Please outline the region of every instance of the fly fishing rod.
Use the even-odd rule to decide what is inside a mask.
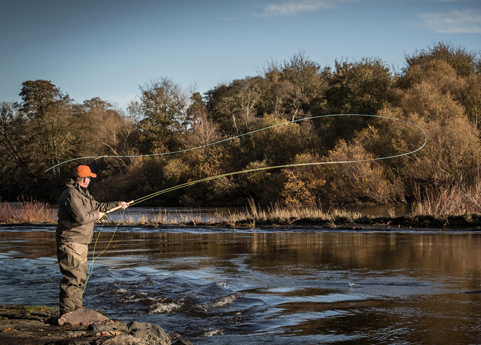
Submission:
[[[405,123],[419,129],[423,133],[424,139],[422,145],[410,151],[394,155],[356,160],[332,161],[323,161],[303,163],[290,164],[249,169],[233,172],[212,176],[188,182],[167,188],[144,196],[129,202],[129,206],[138,204],[158,196],[164,194],[201,183],[210,181],[225,177],[268,170],[322,165],[345,164],[368,162],[392,159],[410,155],[415,153],[424,148],[427,143],[427,133],[423,128],[411,122],[401,119],[391,118],[383,116],[373,115],[342,115],[325,115],[308,118],[309,119],[324,117],[345,116],[359,116],[381,118]],[[250,134],[278,126],[307,119],[301,119],[285,123],[267,127],[247,133],[245,134]],[[218,143],[238,137],[240,136],[236,136],[231,138],[213,143]],[[121,208],[120,206],[107,212],[110,213]],[[195,149],[212,145],[213,144],[208,144]],[[183,151],[184,152],[193,149],[188,149]]]
[[[124,208],[123,206],[117,206],[105,212],[103,216],[100,219],[101,222],[105,221],[108,217],[108,214]],[[132,205],[135,201],[133,200],[131,201],[126,203],[128,207],[129,206]]]
[[[136,205],[161,195],[201,183],[215,180],[220,178],[262,171],[288,168],[338,164],[347,164],[378,161],[397,158],[410,155],[419,151],[425,147],[427,143],[427,133],[423,128],[409,121],[377,115],[351,114],[338,114],[334,115],[324,115],[291,121],[263,128],[233,137],[193,148],[173,152],[147,155],[125,156],[103,156],[81,157],[62,162],[46,170],[47,171],[71,161],[90,158],[115,158],[155,156],[173,154],[190,151],[210,146],[269,129],[279,126],[311,119],[330,117],[353,116],[368,117],[386,119],[405,123],[418,129],[423,133],[424,139],[422,145],[410,151],[394,155],[356,160],[332,161],[323,161],[282,165],[249,169],[212,176],[188,182],[167,188],[144,196],[128,202],[128,206]],[[109,242],[101,253],[97,255],[93,254],[93,258],[88,271],[87,282],[92,273],[94,261],[104,253],[112,242],[116,231],[119,224],[117,224]],[[107,219],[109,214],[124,207],[118,206],[107,211],[101,219],[103,228],[103,222]],[[94,254],[97,242],[100,236],[100,231],[95,242],[94,249]],[[84,288],[86,287],[86,282]]]

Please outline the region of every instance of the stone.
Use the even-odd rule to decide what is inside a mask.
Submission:
[[[93,323],[88,326],[87,331],[95,332],[96,333],[109,332],[114,330],[114,328],[113,327],[102,324],[97,323]]]
[[[146,340],[148,344],[157,345],[170,345],[171,341],[169,336],[161,327],[157,325],[153,325],[149,323],[142,323],[135,321],[128,324],[129,330],[129,334],[134,336],[139,339]]]
[[[171,339],[160,326],[138,322],[127,323],[111,320],[99,313],[92,314],[89,310],[78,311],[68,315],[64,315],[63,321],[67,322],[62,325],[46,323],[46,321],[58,316],[58,309],[49,312],[42,316],[43,320],[34,320],[24,314],[25,306],[0,306],[0,344],[19,345],[36,345],[40,344],[49,345],[164,345],[171,345],[174,341],[179,345],[190,345],[190,343],[184,340],[177,342],[182,336],[175,334],[175,341]]]
[[[123,332],[128,333],[129,329],[128,325],[124,322],[120,321],[114,321],[112,320],[107,323],[107,324],[112,326],[115,329]]]
[[[175,345],[194,345],[189,341],[184,339],[180,339],[174,343],[172,344]]]
[[[134,336],[126,334],[123,334],[110,339],[101,342],[101,345],[149,345],[158,344],[156,343],[152,343],[147,340],[137,338]]]
[[[61,316],[58,320],[58,325],[62,326],[68,324],[73,325],[71,326],[78,325],[88,325],[92,323],[100,323],[109,320],[109,318],[97,312],[87,308],[81,308],[71,312],[67,313]]]

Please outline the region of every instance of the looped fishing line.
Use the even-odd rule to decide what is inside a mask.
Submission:
[[[377,115],[357,114],[333,114],[329,115],[323,115],[315,116],[288,121],[282,123],[269,126],[235,136],[227,138],[210,143],[195,147],[176,151],[141,155],[103,155],[79,157],[64,161],[50,167],[43,172],[47,172],[55,168],[67,163],[80,160],[93,159],[110,159],[150,157],[169,155],[177,154],[192,151],[230,141],[235,139],[280,126],[296,123],[309,120],[332,117],[366,117],[386,119],[405,123],[418,128],[423,132],[425,139],[424,144],[418,149],[401,155],[408,155],[418,151],[426,145],[427,141],[427,135],[423,128],[411,122],[406,121],[406,120]],[[379,158],[380,159],[385,159],[399,157],[400,155]]]
[[[138,204],[163,194],[194,185],[199,183],[206,182],[225,177],[261,171],[287,168],[308,166],[357,163],[368,162],[391,159],[405,156],[413,154],[424,148],[427,143],[427,133],[423,128],[413,123],[406,120],[377,115],[355,114],[334,114],[330,115],[323,115],[294,120],[266,127],[246,133],[196,147],[170,152],[154,154],[142,155],[114,156],[92,156],[75,158],[65,161],[51,167],[44,172],[46,172],[69,162],[87,159],[114,158],[129,158],[150,157],[176,154],[195,150],[208,147],[238,138],[280,126],[299,122],[307,120],[332,117],[344,117],[348,116],[359,117],[365,117],[385,119],[404,123],[417,128],[422,131],[424,138],[423,144],[419,147],[411,151],[395,155],[367,159],[338,161],[317,162],[290,164],[250,169],[212,176],[178,185],[149,194],[133,201],[130,206]],[[94,245],[93,258],[88,269],[89,273],[84,288],[84,290],[93,271],[93,265],[96,259],[100,257],[107,249],[112,241],[119,224],[116,226],[109,242],[101,253],[95,256],[95,248],[103,227],[103,223]]]
[[[421,146],[411,151],[395,155],[373,158],[354,160],[336,161],[318,162],[300,163],[266,167],[250,169],[213,176],[189,182],[158,191],[135,200],[131,205],[135,205],[160,195],[200,183],[210,181],[224,177],[232,176],[247,173],[270,170],[297,167],[321,165],[344,164],[368,162],[391,159],[409,155],[419,151],[427,145],[427,134],[423,128],[415,124],[402,119],[398,119],[375,115],[342,115],[325,115],[313,117],[305,119],[300,119],[303,120],[325,117],[344,116],[359,116],[381,118],[405,123],[415,127],[421,130],[424,136],[424,141]],[[281,124],[246,133],[249,134],[281,125]],[[300,121],[299,119],[295,121],[287,122],[282,124],[287,124]]]

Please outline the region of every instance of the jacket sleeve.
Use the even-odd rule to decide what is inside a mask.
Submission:
[[[116,207],[117,207],[119,202],[107,202],[101,203],[92,198],[92,207],[93,209],[101,212],[105,212]]]
[[[65,205],[67,211],[77,224],[87,224],[95,221],[99,219],[100,214],[97,210],[87,211],[80,197],[75,194],[70,194],[67,199]]]

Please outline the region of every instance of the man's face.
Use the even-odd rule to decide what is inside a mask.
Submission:
[[[79,183],[80,186],[84,188],[87,188],[90,182],[91,177],[84,177]]]

